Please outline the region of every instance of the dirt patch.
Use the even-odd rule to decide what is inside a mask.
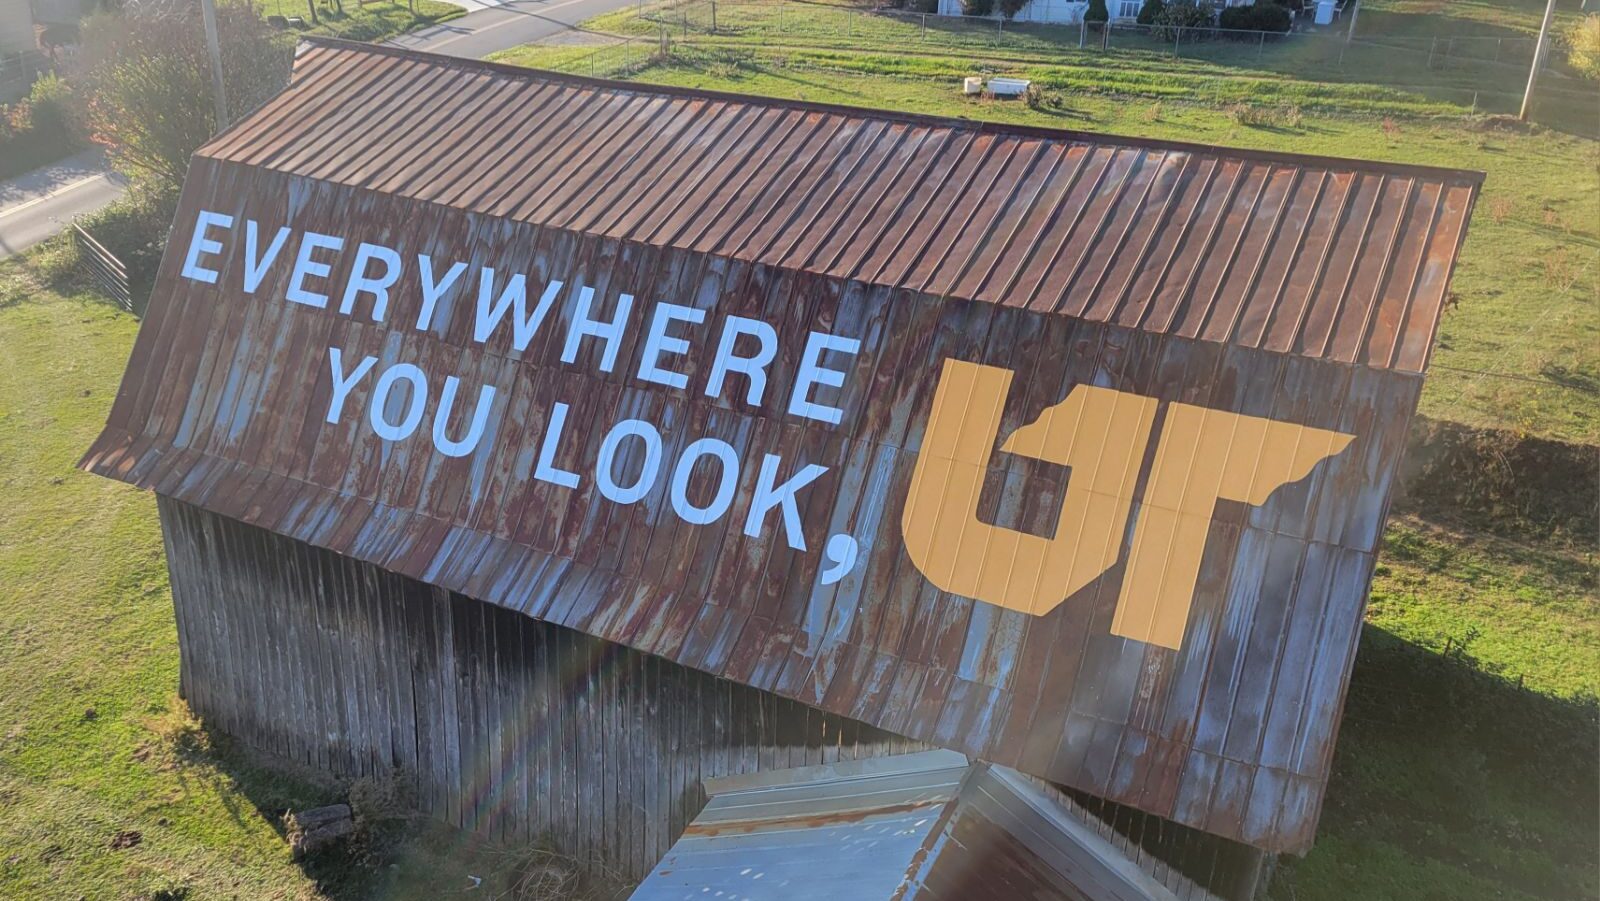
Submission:
[[[1498,534],[1540,539],[1560,539],[1591,544],[1600,539],[1600,447],[1566,443],[1497,430],[1477,429],[1420,417],[1413,423],[1395,502],[1396,509],[1446,521],[1469,524]]]
[[[122,850],[138,846],[142,841],[142,833],[135,830],[124,830],[115,834],[108,845],[113,850]]]

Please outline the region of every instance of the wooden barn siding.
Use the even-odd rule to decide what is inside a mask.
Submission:
[[[607,864],[635,879],[645,876],[706,802],[701,779],[919,750],[926,746],[833,714],[432,586],[160,496],[180,641],[182,695],[206,722],[253,747],[348,778],[395,773],[412,784],[421,810],[458,826],[516,843],[549,840],[568,853]]]

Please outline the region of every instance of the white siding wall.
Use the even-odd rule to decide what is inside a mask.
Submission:
[[[36,45],[34,34],[33,21],[28,0],[0,0],[0,54],[8,54],[34,49]]]
[[[1088,3],[1083,0],[1033,0],[1019,12],[1012,21],[1021,22],[1065,24],[1078,24],[1081,20]],[[962,16],[962,8],[960,0],[940,0],[938,10],[939,15],[954,16]]]

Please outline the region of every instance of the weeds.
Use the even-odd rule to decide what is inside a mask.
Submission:
[[[1579,277],[1578,267],[1574,264],[1566,247],[1559,247],[1544,256],[1542,262],[1546,284],[1559,293],[1569,293],[1575,286]]]
[[[1286,108],[1264,107],[1243,103],[1229,106],[1229,113],[1234,122],[1245,127],[1260,128],[1298,129],[1303,126],[1303,115],[1299,106],[1291,106]]]

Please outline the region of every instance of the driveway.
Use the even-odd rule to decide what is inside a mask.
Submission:
[[[0,183],[0,260],[16,254],[54,235],[75,217],[96,211],[120,197],[125,189],[124,179],[109,170],[100,151],[89,151]]]
[[[516,0],[491,6],[483,0],[452,0],[475,11],[463,17],[391,39],[388,43],[395,46],[465,58],[478,58],[497,51],[547,38],[571,29],[584,20],[636,4],[637,0]]]

